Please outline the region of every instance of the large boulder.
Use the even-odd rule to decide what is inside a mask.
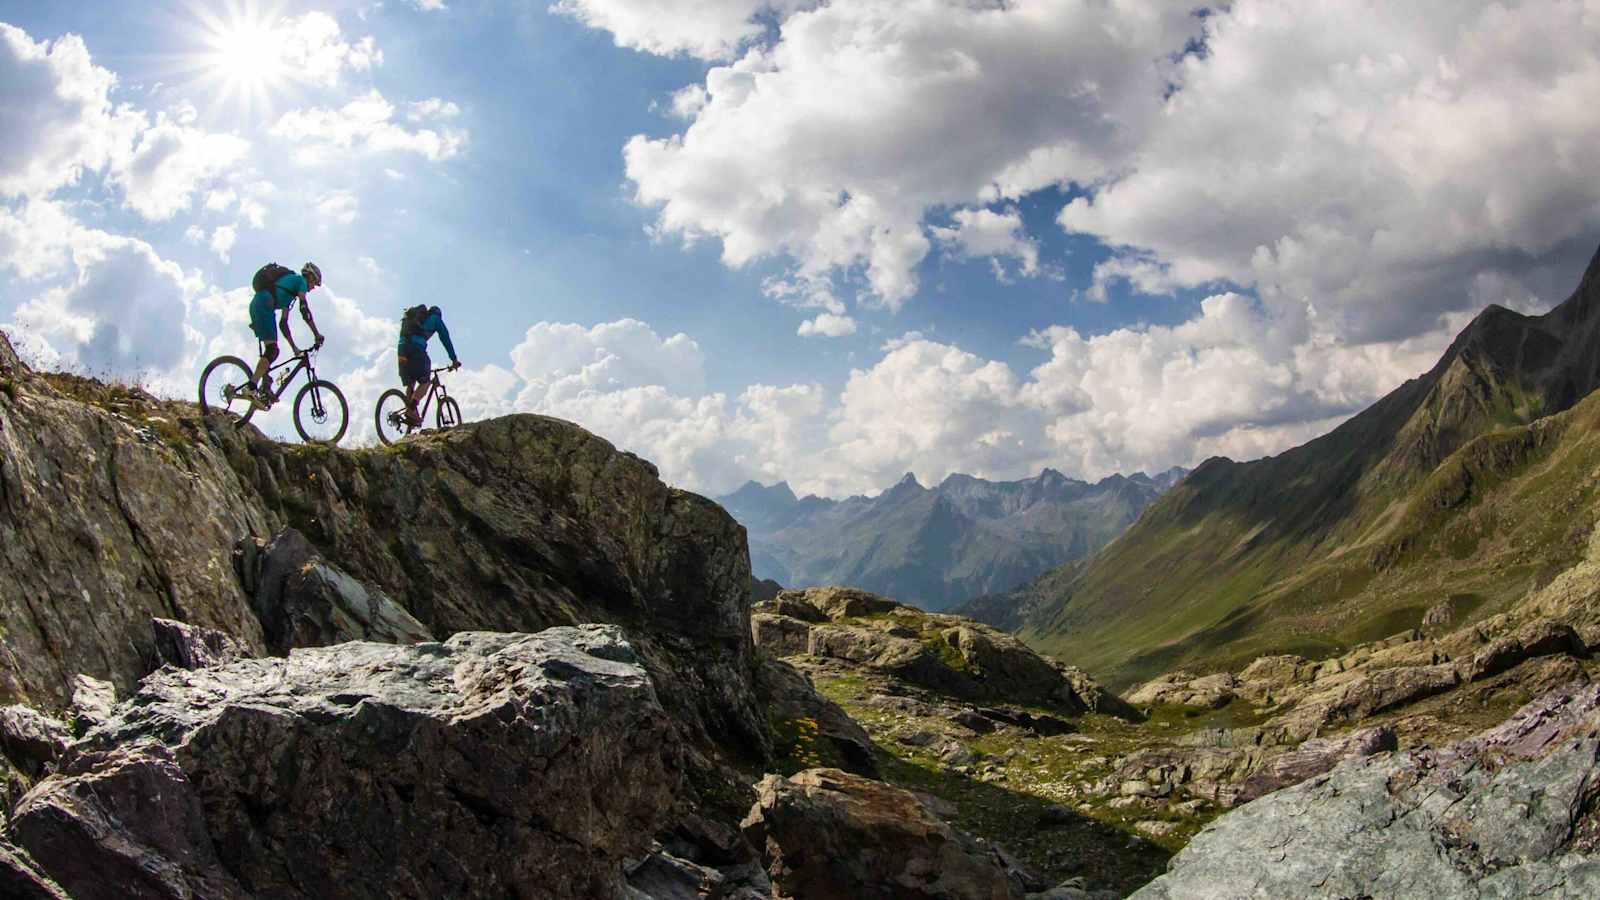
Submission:
[[[761,612],[751,614],[752,637],[756,645],[771,656],[778,658],[809,653],[811,645],[811,634],[812,626],[805,621],[787,616]]]
[[[353,451],[283,446],[254,432],[207,419],[208,438],[277,521],[300,530],[317,551],[363,585],[392,597],[436,636],[463,630],[534,632],[553,626],[603,621],[625,626],[667,709],[682,726],[682,737],[706,749],[758,763],[771,752],[765,722],[752,688],[756,661],[749,631],[750,573],[744,529],[713,501],[665,485],[653,465],[570,423],[536,415],[512,415],[407,440],[395,448]]]
[[[1015,637],[962,617],[932,614],[864,591],[849,588],[829,587],[787,591],[752,612],[752,628],[757,645],[778,657],[804,655],[838,661],[886,675],[910,685],[971,702],[1019,703],[1046,706],[1068,714],[1094,710],[1124,717],[1135,713],[1080,670],[1041,656]]]
[[[620,896],[623,860],[643,855],[661,816],[671,806],[680,768],[666,716],[634,651],[613,626],[581,626],[528,634],[459,633],[442,644],[395,645],[352,643],[190,671],[168,668],[154,674],[106,721],[68,750],[58,773],[37,784],[19,803],[6,834],[74,898],[491,896],[545,898]]]
[[[1249,897],[1377,897],[1426,900],[1442,897],[1600,897],[1600,859],[1591,855],[1600,785],[1593,775],[1600,764],[1600,685],[1554,692],[1527,705],[1501,726],[1441,750],[1421,750],[1349,759],[1329,773],[1267,795],[1213,822],[1171,861],[1169,872],[1134,895],[1141,900]]]
[[[789,778],[769,774],[758,787],[758,800],[743,823],[744,834],[762,853],[773,884],[780,896],[824,900],[1008,900],[1021,897],[1010,882],[1005,861],[992,845],[983,844],[945,823],[908,791],[833,769],[810,769]]]
[[[1234,699],[1237,680],[1231,673],[1219,673],[1198,677],[1180,671],[1161,676],[1139,687],[1126,698],[1128,702],[1137,705],[1172,705],[1212,709],[1225,706]]]
[[[1585,645],[1571,626],[1548,619],[1538,619],[1524,625],[1513,632],[1495,639],[1475,654],[1465,667],[1464,676],[1470,681],[1477,681],[1510,669],[1530,658],[1560,654],[1581,655],[1585,653]]]

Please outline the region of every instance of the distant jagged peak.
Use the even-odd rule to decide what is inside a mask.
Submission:
[[[775,500],[792,504],[799,500],[786,481],[780,481],[768,486],[751,479],[735,491],[722,499],[735,502],[756,500],[769,501]]]
[[[921,484],[913,472],[908,471],[902,477],[886,494],[906,492],[913,490],[919,492],[926,490]]]

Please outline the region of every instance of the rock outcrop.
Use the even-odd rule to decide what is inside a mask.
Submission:
[[[56,711],[66,706],[79,673],[108,681],[125,694],[162,659],[149,623],[162,618],[227,633],[251,656],[355,637],[410,641],[471,630],[530,632],[591,621],[624,625],[686,740],[735,758],[759,762],[771,752],[765,722],[752,688],[756,664],[747,616],[751,584],[744,535],[737,523],[711,501],[664,485],[652,465],[569,423],[526,414],[479,422],[384,449],[350,450],[278,444],[251,427],[200,416],[192,404],[159,400],[140,390],[71,376],[30,372],[17,362],[0,397],[0,522],[0,581],[0,699]],[[273,564],[274,552],[251,554],[269,541],[284,551],[298,531],[311,572]],[[263,603],[263,590],[288,604]]]
[[[996,850],[947,825],[910,792],[834,769],[811,769],[788,778],[771,774],[760,783],[757,802],[742,826],[751,843],[761,849],[769,877],[780,896],[824,900],[1008,900],[1021,896],[1012,885],[1004,860]]]
[[[838,661],[944,695],[969,701],[1032,704],[1070,713],[1093,711],[1123,713],[1127,707],[1081,672],[1041,656],[1015,638],[966,618],[928,613],[864,591],[849,588],[829,587],[786,592],[752,610],[752,629],[756,644],[775,656],[801,656]]]
[[[1525,706],[1502,725],[1438,751],[1426,749],[1349,760],[1327,774],[1268,795],[1218,819],[1173,859],[1169,872],[1133,896],[1140,899],[1249,897],[1587,897],[1600,895],[1600,857],[1593,855],[1600,830],[1595,807],[1600,785],[1593,776],[1600,761],[1600,685],[1556,691]]]
[[[614,626],[581,626],[532,635],[461,632],[444,642],[403,646],[351,643],[190,671],[168,667],[152,675],[95,730],[67,749],[58,771],[24,796],[6,827],[6,836],[73,898],[497,896],[540,898],[621,897],[623,860],[641,854],[674,797],[681,762],[669,737],[670,724],[636,655]]]

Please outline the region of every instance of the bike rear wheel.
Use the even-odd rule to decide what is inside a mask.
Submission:
[[[333,383],[319,379],[311,381],[302,387],[296,396],[293,409],[293,416],[296,428],[302,438],[308,442],[335,444],[342,438],[348,425],[348,405],[341,391]]]
[[[386,445],[390,445],[402,438],[411,434],[415,430],[407,420],[408,403],[405,393],[397,389],[391,389],[380,395],[375,412],[375,423],[379,440]]]
[[[252,386],[253,370],[244,360],[234,356],[221,356],[208,363],[202,373],[199,383],[199,403],[203,415],[222,413],[235,417],[240,425],[248,422],[256,410],[253,401],[237,392]]]
[[[460,408],[457,402],[453,398],[445,397],[440,400],[437,412],[437,425],[441,430],[448,429],[460,424],[462,420]]]

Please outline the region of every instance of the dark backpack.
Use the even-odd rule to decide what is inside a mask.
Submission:
[[[407,338],[421,335],[423,331],[423,325],[430,312],[430,308],[425,305],[417,305],[407,309],[403,314],[401,325],[401,336]]]
[[[258,293],[262,292],[275,293],[277,281],[286,275],[295,274],[292,269],[274,262],[270,262],[257,270],[252,280],[252,289]]]

